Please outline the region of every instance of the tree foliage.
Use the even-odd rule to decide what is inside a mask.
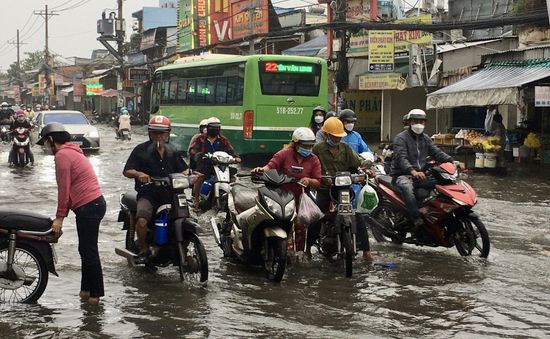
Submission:
[[[36,51],[32,52],[24,52],[25,57],[21,61],[21,70],[18,69],[17,62],[13,62],[9,67],[8,72],[7,70],[8,77],[11,82],[23,81],[28,80],[29,77],[34,75],[29,75],[26,73],[33,71],[39,71],[43,67],[44,63],[44,51]]]

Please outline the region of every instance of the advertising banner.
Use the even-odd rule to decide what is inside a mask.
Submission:
[[[192,0],[182,0],[179,2],[178,13],[178,18],[177,25],[178,29],[177,38],[177,52],[183,52],[195,48],[194,35],[193,33],[195,24],[194,17],[194,9]]]
[[[391,89],[403,90],[406,86],[406,80],[398,73],[377,73],[373,74],[366,74],[359,77],[359,90],[393,90]]]
[[[231,25],[231,17],[230,13],[231,7],[229,0],[211,0],[210,5],[210,27],[211,43],[214,44],[220,41],[230,40],[232,35],[230,27]]]
[[[394,69],[394,35],[393,31],[379,31],[371,30],[369,33],[369,72],[392,72]]]
[[[550,107],[550,87],[546,86],[535,86],[535,107]]]
[[[236,39],[241,38],[254,33],[267,33],[269,28],[268,19],[268,0],[240,0],[242,1],[237,1],[231,4],[231,12],[232,22],[231,27],[233,37],[231,38]],[[253,15],[250,21],[249,15]]]
[[[197,28],[196,30],[198,38],[198,47],[207,46],[210,42],[210,35],[209,26],[210,28],[209,19],[209,0],[196,0],[197,6]]]

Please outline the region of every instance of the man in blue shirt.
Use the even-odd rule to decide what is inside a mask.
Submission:
[[[359,133],[353,130],[355,123],[357,119],[355,114],[353,110],[349,109],[345,109],[340,112],[339,118],[342,122],[347,135],[340,140],[349,145],[356,154],[359,154],[365,152],[372,152],[364,141]]]

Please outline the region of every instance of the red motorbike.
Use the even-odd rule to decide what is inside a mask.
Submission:
[[[460,179],[459,172],[454,163],[444,163],[439,165],[433,165],[425,171],[427,177],[435,183],[435,187],[431,189],[418,189],[416,195],[419,202],[419,210],[425,224],[413,234],[408,235],[412,225],[408,217],[406,206],[397,190],[392,184],[392,177],[385,175],[379,175],[369,182],[376,190],[380,201],[379,205],[369,216],[373,236],[378,242],[391,241],[398,244],[409,243],[421,246],[444,247],[456,247],[460,255],[465,256],[476,254],[485,259],[489,254],[490,248],[490,240],[486,228],[472,208],[477,202],[477,195],[474,189],[467,183]]]

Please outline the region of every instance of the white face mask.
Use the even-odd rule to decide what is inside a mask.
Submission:
[[[324,119],[324,117],[322,116],[316,116],[315,115],[314,120],[317,124],[319,124],[323,123]]]
[[[422,134],[424,130],[425,126],[422,124],[413,124],[411,127],[412,131],[416,134]]]
[[[354,123],[348,123],[344,125],[344,127],[346,131],[350,132],[352,131],[354,127]]]

